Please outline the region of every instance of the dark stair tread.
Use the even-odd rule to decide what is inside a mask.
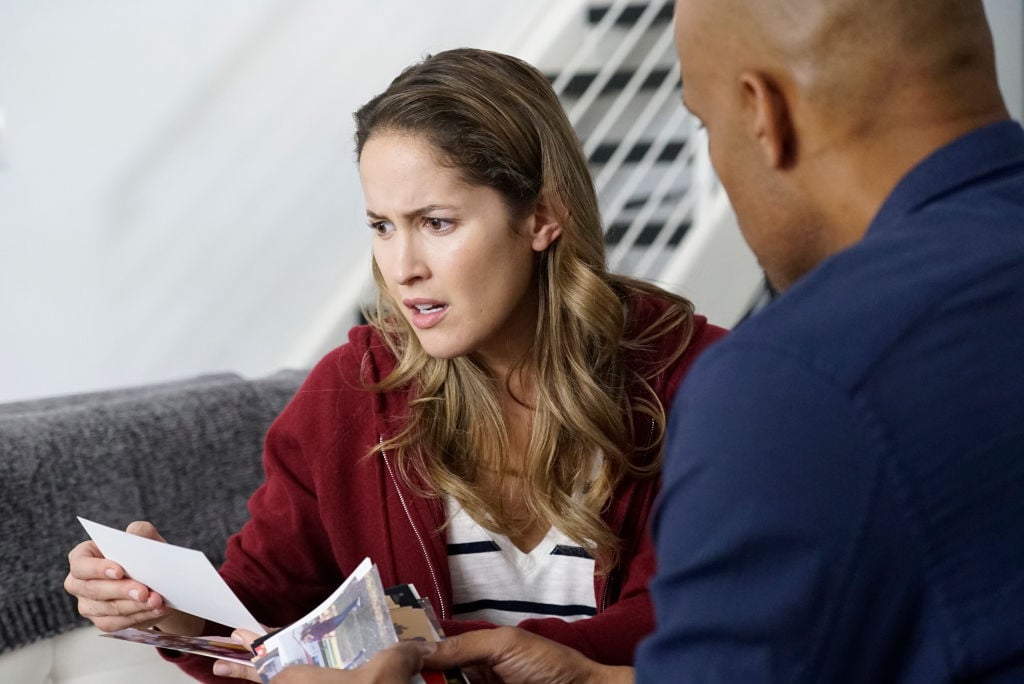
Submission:
[[[620,143],[611,142],[600,144],[591,154],[588,161],[592,164],[603,164],[607,162],[619,147]],[[686,145],[686,141],[669,141],[662,149],[656,157],[656,162],[670,162],[676,160]],[[624,162],[629,163],[635,163],[641,161],[651,148],[653,142],[647,141],[639,141],[634,144],[625,157]]]
[[[644,224],[634,244],[641,246],[650,246],[658,236],[665,228],[665,224],[658,222]],[[604,239],[606,246],[613,246],[621,242],[631,222],[616,222],[606,227]],[[677,246],[689,228],[689,221],[683,221],[675,230],[666,244],[670,246]]]
[[[581,96],[597,77],[597,72],[580,72],[571,77],[564,89],[562,94],[568,96]],[[622,91],[634,74],[634,70],[626,69],[614,72],[601,90],[601,95]],[[659,87],[672,71],[669,67],[654,69],[645,77],[640,87],[641,90],[653,90]],[[547,78],[553,82],[557,76],[548,74]],[[681,84],[676,83],[677,88]]]
[[[615,19],[614,26],[634,26],[649,5],[645,3],[628,4]],[[668,2],[662,4],[653,20],[653,24],[663,24],[672,21],[674,3]],[[610,10],[610,6],[590,6],[587,11],[587,20],[589,24],[595,25],[604,18]]]
[[[636,195],[624,203],[623,210],[632,210],[639,209],[650,202],[650,196],[646,195]],[[659,201],[660,204],[675,203],[681,201],[686,194],[686,190],[682,189],[665,194]]]

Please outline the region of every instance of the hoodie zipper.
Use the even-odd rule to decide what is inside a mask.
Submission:
[[[385,450],[381,447],[380,452],[389,475],[396,489],[400,503],[420,546],[429,572],[431,576],[441,612],[440,619],[447,619],[446,607],[435,571],[429,557],[425,543],[414,522],[407,504]],[[379,444],[383,444],[383,438],[379,435]]]

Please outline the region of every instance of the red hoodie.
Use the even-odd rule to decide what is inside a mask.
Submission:
[[[260,623],[274,627],[286,625],[302,617],[334,590],[365,556],[377,565],[384,586],[411,582],[421,595],[430,599],[447,635],[495,626],[488,622],[451,619],[452,590],[447,561],[443,501],[418,496],[399,479],[393,454],[372,447],[396,432],[408,409],[408,394],[402,390],[376,394],[364,390],[362,380],[377,381],[391,372],[396,361],[372,327],[362,325],[349,331],[349,342],[324,356],[267,433],[264,456],[265,481],[249,501],[250,520],[229,540],[225,563],[219,572]],[[647,585],[654,571],[654,554],[647,526],[660,479],[626,480],[618,488],[604,516],[623,544],[618,565],[608,575],[595,575],[596,616],[570,623],[557,618],[527,619],[518,626],[580,650],[587,657],[606,664],[631,664],[636,645],[655,626]],[[674,365],[650,382],[667,411],[681,378],[698,353],[725,333],[698,315],[689,349]],[[658,339],[656,349],[628,360],[636,370],[655,367],[682,343],[676,330]],[[213,676],[210,658],[185,654],[172,659],[192,676],[207,682],[238,681]],[[653,321],[666,305],[659,300],[640,295],[632,298],[632,326],[641,327]],[[639,448],[633,458],[643,462],[655,457],[652,448]],[[647,417],[636,433],[645,437],[652,432]]]

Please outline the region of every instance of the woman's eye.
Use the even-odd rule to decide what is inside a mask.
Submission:
[[[393,228],[389,222],[385,221],[378,221],[374,222],[370,222],[369,226],[374,233],[379,236],[384,236],[391,232]]]
[[[424,225],[434,232],[444,232],[448,230],[452,227],[454,222],[448,219],[433,217],[424,217],[423,220]]]

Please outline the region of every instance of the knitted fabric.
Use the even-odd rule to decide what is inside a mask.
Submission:
[[[0,405],[0,653],[87,623],[77,614],[76,601],[63,590],[69,550],[87,537],[76,515],[121,529],[133,520],[150,520],[169,542],[204,551],[216,567],[222,562],[227,537],[247,520],[246,501],[262,480],[262,440],[270,424],[292,396],[306,374],[299,371],[284,371],[263,379],[249,381],[232,374],[218,374],[162,384]]]

